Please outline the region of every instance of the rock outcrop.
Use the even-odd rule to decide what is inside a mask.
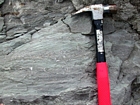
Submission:
[[[0,103],[7,105],[97,105],[97,90],[96,79],[95,62],[96,64],[94,33],[91,32],[92,24],[90,13],[81,14],[76,16],[71,16],[71,13],[85,6],[97,3],[111,4],[114,3],[119,7],[117,14],[104,16],[104,27],[106,55],[109,68],[109,72],[111,88],[112,105],[140,105],[140,87],[140,43],[139,39],[140,29],[140,0],[118,0],[120,1],[112,0],[0,0],[1,11],[0,22],[0,94]]]

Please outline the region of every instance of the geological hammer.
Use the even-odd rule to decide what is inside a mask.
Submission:
[[[71,15],[75,15],[83,12],[90,11],[92,12],[92,17],[93,21],[92,23],[94,27],[95,38],[96,44],[96,55],[97,61],[96,65],[97,79],[98,95],[98,101],[99,105],[111,105],[111,101],[110,88],[109,76],[108,71],[108,67],[106,62],[105,51],[104,44],[103,27],[103,14],[106,13],[115,13],[117,10],[117,6],[115,5],[108,5],[96,4],[94,5],[93,5],[85,7],[74,13]]]

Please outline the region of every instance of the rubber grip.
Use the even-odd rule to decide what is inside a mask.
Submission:
[[[96,64],[97,70],[97,79],[98,93],[98,102],[99,104],[97,105],[111,105],[111,99],[110,90],[110,86],[108,72],[108,67],[106,62],[100,62],[102,63],[98,63]]]

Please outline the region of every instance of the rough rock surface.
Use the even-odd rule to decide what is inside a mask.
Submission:
[[[82,14],[75,16],[69,15],[73,12],[87,5],[98,3],[110,4],[114,3],[118,5],[119,9],[116,15],[104,15],[104,27],[106,55],[109,68],[109,72],[111,88],[112,105],[140,105],[139,96],[140,98],[140,43],[139,39],[140,29],[140,0],[118,0],[120,1],[112,0],[0,0],[1,11],[0,22],[0,103],[7,105],[97,105],[97,92],[96,77],[95,64],[96,60],[95,53],[95,47],[94,34],[92,31],[92,21],[89,13]]]
[[[2,4],[4,1],[5,0],[0,0],[0,4]]]

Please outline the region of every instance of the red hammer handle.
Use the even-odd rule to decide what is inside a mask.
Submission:
[[[97,79],[98,93],[98,99],[99,105],[111,105],[111,102],[110,89],[108,71],[107,63],[105,62],[101,62],[96,64],[97,70]]]

